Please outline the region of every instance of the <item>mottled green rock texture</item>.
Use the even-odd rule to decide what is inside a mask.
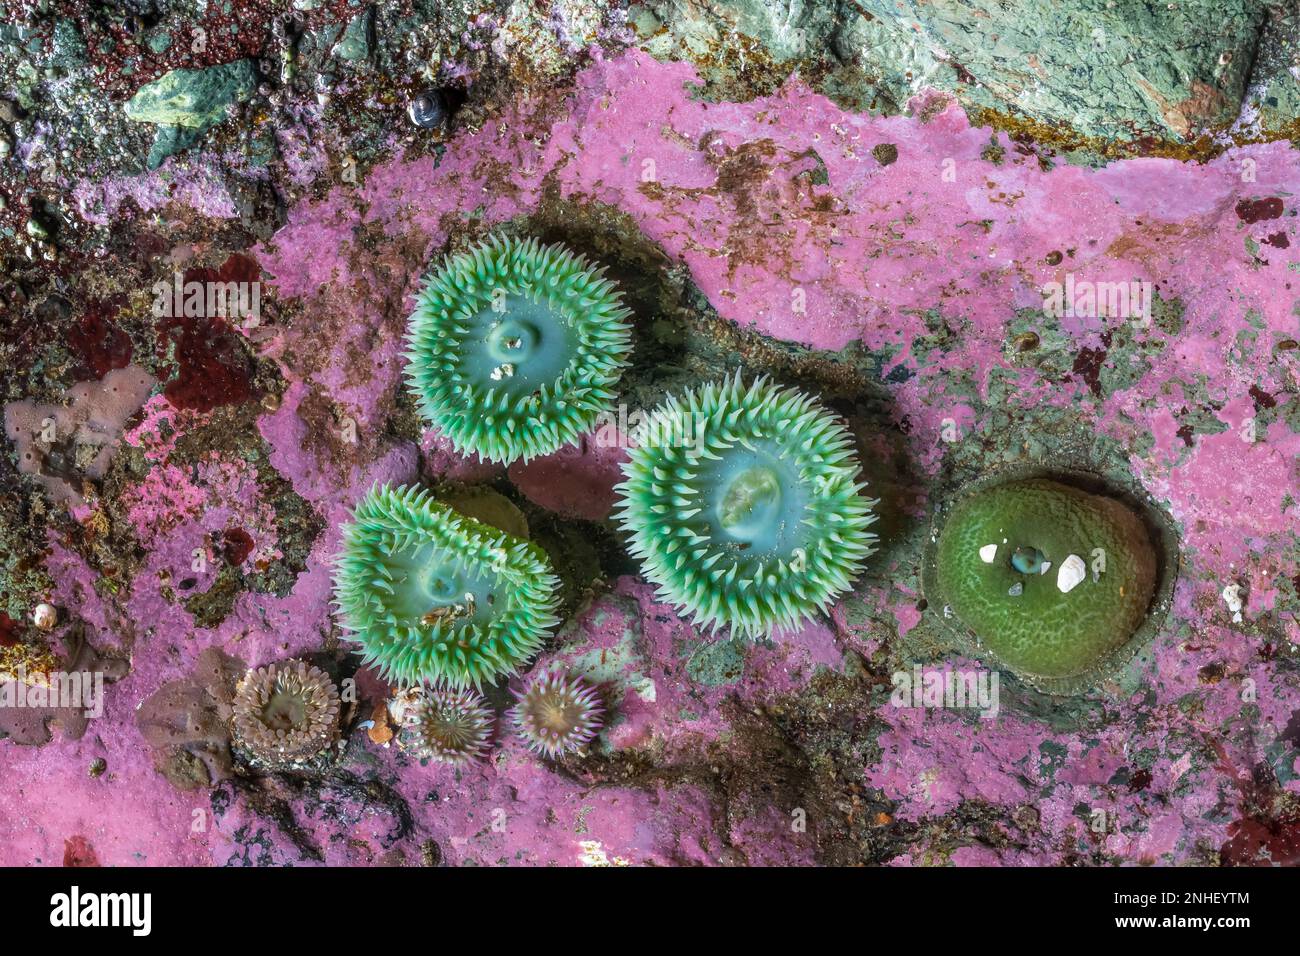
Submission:
[[[168,157],[192,147],[200,141],[207,130],[226,119],[228,105],[248,100],[256,88],[256,74],[251,60],[245,59],[201,69],[176,69],[141,87],[125,105],[125,114],[129,120],[159,124],[147,161],[148,168],[156,168]]]
[[[1300,4],[1288,3],[1270,11],[1270,21],[1256,51],[1251,85],[1247,95],[1247,105],[1258,112],[1259,121],[1264,128],[1281,128],[1293,123],[1300,117]]]
[[[162,125],[206,129],[225,119],[227,105],[247,99],[255,89],[256,81],[252,61],[245,59],[201,69],[175,69],[140,88],[124,107],[128,119]]]
[[[367,8],[348,23],[342,38],[334,48],[333,53],[342,59],[355,62],[362,61],[370,55],[372,44],[371,39],[373,31],[374,12],[373,8]]]
[[[1062,0],[1022,2],[1003,0],[862,0],[861,8],[883,20],[916,29],[932,50],[942,51],[994,94],[1031,116],[1048,122],[1064,118],[1085,135],[1129,137],[1146,133],[1180,138],[1202,127],[1230,123],[1237,115],[1251,64],[1244,52],[1251,50],[1266,18],[1267,6],[1260,0],[1181,0],[1177,3],[1139,3],[1108,0]]]
[[[1024,676],[1050,678],[1077,678],[1102,665],[1129,640],[1146,615],[1153,595],[1157,571],[1156,554],[1141,518],[1124,503],[1053,481],[1035,479],[1009,482],[972,493],[954,507],[940,532],[935,571],[942,601],[999,661]],[[1041,569],[1028,574],[1016,569],[1012,555],[1036,549],[1045,563]],[[1070,571],[1081,568],[1084,576],[1076,582]]]

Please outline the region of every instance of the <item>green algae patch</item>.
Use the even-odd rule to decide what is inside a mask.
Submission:
[[[1081,693],[1132,659],[1150,634],[1153,605],[1165,606],[1171,586],[1169,562],[1161,547],[1167,543],[1132,503],[1098,489],[1040,475],[1015,479],[982,481],[954,500],[934,535],[926,572],[926,588],[931,604],[973,647],[1040,690],[1056,694]]]

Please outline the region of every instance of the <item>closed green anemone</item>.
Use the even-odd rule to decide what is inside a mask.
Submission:
[[[1146,527],[1138,514],[1122,501],[1047,479],[1027,479],[1003,483],[972,492],[954,506],[943,523],[937,544],[934,573],[943,604],[999,662],[1031,680],[1063,687],[1109,663],[1131,639],[1148,614],[1157,580],[1157,556]]]

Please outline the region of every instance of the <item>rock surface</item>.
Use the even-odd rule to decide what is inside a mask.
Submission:
[[[1058,18],[1025,18],[1019,4],[590,4],[296,3],[288,21],[246,3],[177,3],[148,23],[123,7],[84,18],[0,13],[0,118],[14,146],[1,162],[0,388],[7,406],[73,420],[95,389],[130,367],[158,383],[95,443],[95,470],[27,471],[12,435],[0,475],[0,669],[49,658],[106,674],[99,716],[35,708],[0,723],[0,864],[253,865],[672,864],[1091,865],[1296,863],[1300,826],[1300,250],[1295,16],[1263,3],[1181,3],[1171,10],[1070,0]],[[634,312],[635,353],[619,399],[629,413],[733,368],[811,390],[850,424],[879,514],[880,549],[852,593],[798,632],[752,645],[701,632],[655,598],[609,517],[620,449],[594,446],[509,469],[461,458],[423,424],[402,384],[402,331],[423,269],[499,228],[568,244],[607,267]],[[498,726],[490,758],[462,769],[420,764],[383,736],[388,687],[358,663],[331,612],[331,565],[350,506],[377,481],[491,489],[563,576],[563,621],[535,666],[564,665],[599,685],[610,720],[586,754],[543,762],[508,733],[509,686],[488,690]],[[1132,494],[1173,534],[1180,555],[1169,601],[1137,655],[1082,693],[1050,698],[1005,673],[977,706],[943,706],[944,674],[992,678],[988,663],[951,641],[921,575],[933,512],[970,479],[1026,466],[1084,470]],[[343,692],[343,746],[297,774],[262,772],[228,747],[228,694],[241,669],[298,656],[328,671]],[[163,309],[156,288],[180,282],[258,290],[256,310]],[[432,87],[446,93],[449,122],[425,129],[410,122],[409,100]],[[204,133],[171,141],[150,170],[152,123]],[[58,609],[51,630],[33,623],[42,603]]]

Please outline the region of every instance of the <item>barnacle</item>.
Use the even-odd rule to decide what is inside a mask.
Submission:
[[[603,709],[596,691],[580,678],[557,669],[547,669],[533,676],[516,695],[518,702],[510,712],[510,716],[520,736],[532,750],[544,756],[553,758],[582,749],[594,736],[601,726]]]
[[[309,760],[334,744],[339,735],[340,700],[336,687],[325,671],[299,660],[288,660],[249,670],[238,683],[233,703],[234,741],[256,760],[271,766],[285,766]]]
[[[1141,517],[1122,501],[1048,479],[1034,478],[997,483],[972,492],[953,505],[939,533],[934,562],[936,594],[930,595],[932,604],[946,607],[998,661],[1046,689],[1072,689],[1071,680],[1095,670],[1126,645],[1149,611],[1157,581],[1157,553]]]
[[[540,649],[548,629],[556,624],[557,580],[544,553],[536,546],[457,513],[419,488],[379,486],[372,489],[355,508],[353,521],[344,526],[342,550],[335,562],[335,605],[366,663],[375,666],[383,678],[402,686],[425,682],[454,687],[478,686],[513,673]]]
[[[863,496],[848,431],[826,410],[800,390],[778,388],[761,377],[746,388],[738,375],[670,398],[644,421],[624,470],[619,517],[645,573],[665,599],[692,614],[697,622],[712,627],[729,626],[735,635],[757,637],[793,627],[848,588],[874,546],[872,501]]]
[[[613,284],[581,256],[559,246],[498,236],[466,253],[451,257],[427,278],[409,321],[406,377],[423,415],[447,436],[458,451],[505,463],[549,454],[593,428],[598,416],[612,406],[615,386],[627,362],[631,338],[628,315]]]
[[[404,704],[401,743],[418,756],[451,765],[461,765],[481,757],[487,752],[493,723],[493,715],[480,695],[471,690],[432,689],[422,688],[411,693],[411,699]]]

